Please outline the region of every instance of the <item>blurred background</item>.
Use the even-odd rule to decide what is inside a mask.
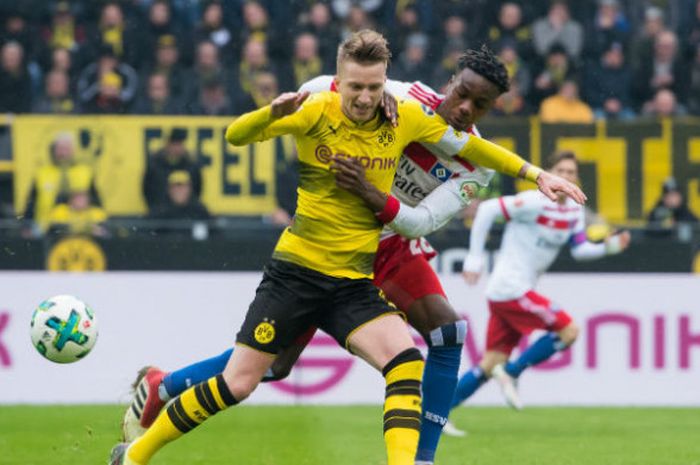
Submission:
[[[448,82],[462,50],[487,44],[501,57],[511,77],[511,91],[501,97],[489,117],[478,124],[482,134],[538,164],[556,149],[573,149],[582,161],[582,184],[589,197],[590,238],[602,238],[611,228],[632,228],[635,246],[622,256],[577,266],[562,256],[554,270],[690,272],[699,270],[697,218],[700,214],[700,8],[699,0],[586,0],[578,1],[412,0],[251,1],[237,0],[9,1],[0,1],[0,269],[108,270],[261,270],[282,228],[288,225],[295,209],[295,154],[292,139],[283,138],[239,149],[226,145],[223,134],[232,117],[269,103],[278,93],[295,89],[316,75],[334,73],[336,45],[347,35],[362,28],[376,28],[388,36],[393,55],[389,78],[426,83],[438,90]],[[431,239],[439,250],[465,248],[473,207]],[[517,192],[534,186],[498,177],[481,198]]]

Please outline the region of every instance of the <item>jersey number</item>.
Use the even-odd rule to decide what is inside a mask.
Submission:
[[[422,238],[410,240],[409,244],[411,255],[417,256],[427,254],[431,254],[436,253],[432,247],[425,238],[420,237]]]

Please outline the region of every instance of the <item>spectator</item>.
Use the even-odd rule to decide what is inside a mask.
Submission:
[[[30,111],[32,102],[32,93],[30,76],[24,61],[24,51],[21,44],[15,41],[4,44],[0,50],[0,112],[23,113]]]
[[[459,59],[466,47],[463,41],[455,39],[453,39],[446,44],[442,53],[439,63],[435,68],[433,72],[431,85],[440,92],[442,92],[451,78],[456,72]]]
[[[268,56],[265,43],[257,40],[251,39],[244,47],[242,59],[238,67],[238,85],[234,87],[235,91],[235,100],[237,101],[243,98],[251,92],[252,84],[256,74],[262,72],[272,72],[279,76],[278,72],[272,64]],[[286,88],[294,86],[282,85]]]
[[[188,83],[191,78],[184,69],[179,60],[180,54],[176,36],[166,34],[158,37],[155,52],[155,59],[153,64],[147,68],[143,76],[149,76],[155,74],[161,74],[167,77],[169,85],[170,95],[175,99],[181,102],[185,100],[189,97],[189,90]],[[142,79],[145,83],[148,79]]]
[[[578,92],[578,85],[575,80],[569,79],[564,82],[556,95],[549,97],[543,101],[540,110],[540,118],[543,123],[568,123],[585,124],[593,122],[593,114],[592,110],[587,104],[580,100]]]
[[[220,57],[224,57],[224,61],[230,62],[235,57],[235,51],[233,48],[233,35],[224,22],[223,5],[218,1],[211,1],[205,5],[201,22],[195,30],[195,43],[199,43],[205,41],[212,43],[218,48]]]
[[[562,0],[556,0],[551,3],[547,16],[539,19],[533,24],[533,39],[535,51],[543,58],[552,47],[557,44],[561,45],[566,51],[567,55],[575,61],[579,60],[583,45],[583,30],[580,24],[570,17],[569,9],[567,3]]]
[[[556,94],[565,80],[572,78],[575,74],[575,69],[567,54],[563,46],[556,43],[548,53],[546,59],[543,69],[537,73],[531,90],[528,95],[530,102],[533,107],[537,108],[545,98],[549,97]]]
[[[604,52],[598,64],[588,67],[589,71],[585,77],[585,92],[586,100],[593,108],[596,118],[603,119],[618,119],[627,120],[635,116],[632,106],[631,90],[632,84],[632,74],[625,62],[623,46],[618,43],[614,43]]]
[[[423,31],[423,26],[421,22],[417,8],[413,5],[408,5],[404,8],[397,8],[395,23],[392,28],[391,37],[389,41],[393,55],[397,56],[407,48],[407,40],[409,36]]]
[[[687,110],[683,105],[678,103],[676,95],[670,89],[659,89],[656,93],[653,99],[645,103],[641,111],[642,116],[657,118],[683,116],[687,114]]]
[[[186,102],[187,107],[194,105],[199,98],[200,93],[204,83],[213,79],[222,79],[229,74],[227,70],[220,60],[218,48],[212,43],[208,42],[201,42],[197,47],[195,57],[195,64],[192,70],[192,75],[190,79],[190,87],[187,93]]]
[[[236,102],[234,110],[235,114],[240,114],[260,108],[271,103],[274,98],[279,94],[277,78],[274,73],[266,72],[260,72],[255,75],[250,93],[244,95],[240,100]]]
[[[134,114],[149,115],[175,115],[183,113],[179,102],[171,96],[168,76],[166,74],[154,73],[148,77],[146,95],[138,100],[130,112]]]
[[[51,209],[48,222],[48,231],[53,233],[84,234],[102,238],[108,234],[104,224],[107,219],[107,214],[102,208],[92,203],[89,191],[88,186],[84,185],[71,186],[66,203],[60,203]]]
[[[80,186],[88,186],[92,203],[99,205],[99,198],[94,186],[94,174],[91,167],[77,161],[75,153],[75,144],[73,136],[68,133],[60,133],[55,138],[50,147],[49,159],[50,163],[42,166],[37,169],[28,198],[24,213],[24,219],[33,221],[41,230],[45,230],[48,224],[50,212],[57,203],[65,202],[71,189]]]
[[[648,216],[649,225],[664,229],[672,228],[681,223],[696,223],[698,220],[688,207],[687,202],[680,188],[674,178],[669,178],[664,183],[662,187],[662,193],[660,198]]]
[[[527,116],[532,114],[532,109],[528,104],[526,100],[520,92],[520,83],[516,80],[511,81],[509,91],[500,95],[495,103],[491,113],[494,116]]]
[[[613,43],[621,44],[627,47],[631,28],[629,22],[620,8],[619,0],[598,0],[598,6],[593,23],[588,29],[586,36],[586,51],[589,59],[595,63],[610,48]]]
[[[209,212],[199,199],[194,194],[190,173],[185,170],[177,170],[171,172],[167,178],[167,200],[165,204],[150,213],[150,218],[165,220],[206,220],[210,219]]]
[[[661,89],[669,89],[682,101],[686,100],[689,87],[689,71],[679,50],[677,37],[672,31],[663,31],[656,35],[653,55],[651,59],[641,64],[634,74],[635,87],[634,92],[638,103],[644,102],[650,99]]]
[[[44,95],[40,100],[35,103],[32,111],[36,113],[55,114],[68,114],[75,113],[77,109],[76,102],[70,92],[70,84],[68,75],[63,70],[53,70],[47,74],[45,81],[45,86]]]
[[[71,9],[70,2],[62,0],[56,3],[54,7],[50,23],[42,31],[42,38],[44,43],[48,50],[64,49],[72,53],[77,53],[86,40],[86,33],[83,26],[77,22],[75,17]]]
[[[112,114],[125,113],[127,107],[121,96],[123,86],[121,76],[114,72],[107,72],[100,76],[97,93],[92,99],[84,103],[82,107],[82,113],[89,114]]]
[[[664,15],[662,10],[654,5],[645,9],[644,22],[640,32],[635,36],[632,42],[633,46],[631,53],[631,58],[630,62],[632,69],[637,69],[644,63],[651,60],[657,35],[665,30]]]
[[[324,67],[323,63],[318,53],[318,40],[312,33],[300,33],[295,39],[294,54],[292,60],[293,85],[291,87],[296,89],[309,80],[321,74]]]
[[[90,64],[81,71],[78,81],[78,99],[88,112],[109,113],[111,109],[121,113],[134,100],[138,87],[138,78],[135,70],[130,65],[121,62],[112,48],[108,46],[102,49],[98,62]],[[112,94],[116,91],[116,95]]]
[[[105,49],[110,49],[118,60],[139,67],[141,58],[138,47],[134,42],[137,35],[133,28],[126,23],[122,9],[118,2],[109,2],[104,5],[100,13],[100,17],[97,25],[89,34],[91,39],[89,42],[92,46],[91,56],[95,57]]]
[[[154,58],[157,54],[157,49],[161,43],[161,38],[166,37],[170,37],[172,46],[175,37],[183,37],[183,31],[173,19],[171,7],[169,2],[165,0],[157,0],[150,4],[148,11],[148,19],[144,26],[142,48],[141,55],[143,55],[142,63],[152,67]]]
[[[506,41],[502,41],[500,50],[498,56],[501,61],[504,65],[507,71],[509,79],[511,83],[517,81],[518,87],[518,94],[525,97],[528,93],[531,85],[531,75],[530,70],[524,60],[519,56],[517,46],[514,42]]]
[[[152,155],[148,161],[143,181],[143,193],[150,213],[168,204],[168,178],[173,171],[185,171],[189,173],[195,198],[200,198],[202,183],[200,168],[197,162],[192,159],[186,148],[184,143],[187,137],[187,130],[183,128],[174,128],[171,132],[164,148]]]
[[[513,2],[506,2],[501,5],[497,23],[491,26],[488,31],[488,40],[492,49],[499,50],[506,44],[514,47],[520,57],[524,60],[531,60],[534,56],[534,52],[532,46],[532,31],[529,25],[523,23],[521,6]]]
[[[688,38],[685,44],[687,47],[686,55],[692,60],[696,52],[697,47],[700,46],[700,0],[695,0],[693,7],[693,14],[681,19],[683,20],[682,32],[679,36]]]
[[[429,40],[427,35],[422,33],[413,33],[406,40],[406,47],[404,51],[399,54],[398,59],[394,61],[389,73],[392,78],[397,80],[410,82],[414,81],[429,82],[431,75],[432,69],[426,58],[429,47]]]
[[[306,23],[302,30],[314,34],[317,40],[319,47],[319,55],[323,64],[323,73],[326,74],[334,72],[337,49],[337,46],[340,42],[340,38],[338,26],[332,19],[329,7],[326,3],[318,1],[311,5]]]
[[[355,5],[350,7],[347,16],[337,15],[343,19],[340,32],[341,40],[344,40],[352,34],[363,29],[376,29],[373,20],[366,10],[359,6]]]
[[[213,77],[203,83],[198,100],[192,107],[192,114],[198,115],[215,116],[224,116],[231,115],[233,111],[229,95],[221,78]]]
[[[34,60],[34,56],[36,52],[36,33],[31,26],[29,22],[25,20],[24,16],[17,11],[10,11],[4,18],[3,28],[0,32],[0,46],[12,42],[20,44],[23,51],[23,58],[26,60],[24,64],[28,64]]]

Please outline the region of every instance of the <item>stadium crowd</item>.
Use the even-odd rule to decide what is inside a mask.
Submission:
[[[637,116],[700,114],[700,0],[635,1],[627,0],[552,1],[418,0],[258,0],[185,0],[59,1],[26,0],[0,2],[0,113],[97,113],[230,115],[244,113],[268,103],[278,92],[295,89],[309,78],[334,70],[336,45],[350,33],[369,26],[388,36],[394,57],[388,76],[399,80],[421,81],[439,89],[454,72],[459,52],[485,43],[495,50],[506,65],[513,84],[510,92],[498,99],[494,115],[539,115],[547,122],[588,122],[596,118],[625,119]]]

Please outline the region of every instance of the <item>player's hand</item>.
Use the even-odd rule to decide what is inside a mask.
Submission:
[[[387,201],[387,195],[382,192],[368,180],[365,174],[365,169],[362,165],[356,158],[340,157],[334,156],[330,168],[336,178],[336,185],[360,197],[373,211],[378,212],[382,211]]]
[[[271,102],[271,115],[274,120],[292,114],[297,111],[303,102],[307,99],[310,94],[307,90],[302,92],[289,92],[281,94]]]
[[[480,272],[476,272],[464,271],[463,270],[462,275],[467,284],[472,285],[476,285],[480,278],[481,274]]]
[[[385,90],[382,96],[380,103],[380,107],[383,108],[385,116],[391,123],[393,127],[398,127],[398,119],[397,106],[398,106],[396,98]]]
[[[605,245],[611,250],[615,253],[621,252],[629,246],[632,239],[630,232],[625,230],[614,234],[612,234],[605,238]]]
[[[540,191],[553,201],[557,201],[557,194],[560,193],[564,194],[583,206],[587,199],[587,197],[580,188],[574,184],[560,177],[545,171],[542,171],[537,179],[537,184]]]

